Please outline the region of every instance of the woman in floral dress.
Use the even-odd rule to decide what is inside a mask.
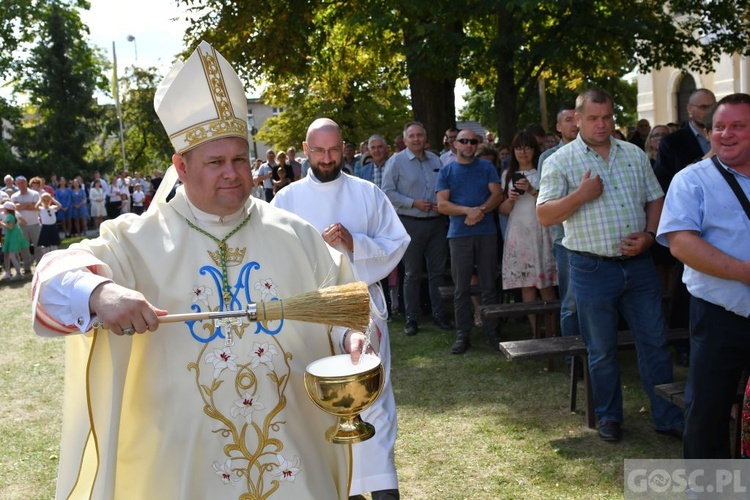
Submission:
[[[536,167],[541,152],[534,136],[521,131],[513,140],[511,161],[502,178],[505,200],[499,207],[500,213],[509,217],[504,244],[502,266],[503,290],[521,288],[523,302],[537,301],[537,293],[544,300],[552,300],[556,298],[553,286],[557,284],[557,271],[553,251],[553,241],[551,229],[540,226],[536,216],[536,198],[538,194],[540,175]],[[528,315],[533,331],[536,331],[536,315]]]

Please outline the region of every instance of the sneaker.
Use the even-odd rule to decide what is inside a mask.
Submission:
[[[418,330],[418,325],[416,321],[410,320],[412,321],[407,321],[406,325],[404,329],[404,335],[407,336],[413,336],[417,334]]]
[[[465,353],[470,346],[470,341],[466,338],[458,338],[451,347],[451,354],[461,354]]]
[[[605,441],[610,442],[616,442],[620,441],[621,437],[621,425],[618,421],[611,419],[603,419],[599,424],[598,433],[600,438]]]

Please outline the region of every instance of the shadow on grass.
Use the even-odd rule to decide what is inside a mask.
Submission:
[[[403,324],[395,321],[390,324],[392,360],[392,376],[399,417],[399,438],[397,445],[399,475],[409,479],[409,498],[425,494],[417,469],[440,475],[447,493],[453,487],[459,498],[611,498],[621,497],[623,460],[627,458],[677,458],[682,454],[679,440],[658,435],[653,431],[648,401],[638,378],[635,352],[624,352],[620,354],[625,418],[622,442],[615,444],[601,442],[595,430],[586,428],[584,417],[583,383],[579,381],[578,412],[569,411],[569,379],[562,357],[555,361],[555,371],[547,371],[547,362],[534,360],[509,362],[501,353],[486,347],[481,329],[475,328],[471,339],[473,347],[461,356],[449,353],[456,334],[425,325],[415,337],[406,337],[402,334]],[[529,325],[512,320],[502,325],[502,340],[518,340],[532,337]],[[451,471],[466,470],[467,460],[474,461],[477,471],[461,472],[462,481],[453,479]],[[685,368],[675,368],[675,378],[680,381],[686,377]],[[483,482],[483,486],[467,486],[466,477]]]

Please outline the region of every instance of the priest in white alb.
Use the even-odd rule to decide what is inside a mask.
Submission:
[[[174,146],[173,167],[182,183],[168,204],[164,193],[170,190],[168,175],[148,212],[142,216],[128,214],[102,224],[100,237],[73,245],[70,250],[47,253],[39,265],[33,283],[33,324],[38,335],[65,338],[66,348],[62,443],[57,490],[57,498],[126,499],[347,499],[351,480],[350,447],[327,443],[324,433],[336,420],[313,405],[304,391],[304,368],[314,360],[345,351],[358,358],[364,342],[363,334],[329,326],[285,320],[262,322],[198,320],[159,324],[159,317],[175,313],[243,310],[248,303],[281,299],[353,280],[349,261],[326,245],[315,228],[297,217],[250,197],[252,178],[249,156],[246,97],[240,80],[228,62],[204,41],[184,64],[178,63],[158,87],[155,108]]]
[[[399,263],[411,240],[388,198],[375,184],[341,172],[344,145],[340,128],[333,120],[322,118],[314,121],[309,127],[303,147],[310,164],[309,175],[278,192],[271,204],[296,214],[308,221],[320,232],[327,243],[348,257],[357,279],[369,284],[372,316],[370,337],[384,366],[386,375],[383,391],[377,402],[362,414],[362,418],[375,426],[376,434],[370,440],[353,445],[354,465],[351,495],[370,492],[373,500],[399,499],[398,484],[394,458],[394,451],[397,429],[395,401],[390,376],[390,352],[387,321],[387,309],[380,283]]]

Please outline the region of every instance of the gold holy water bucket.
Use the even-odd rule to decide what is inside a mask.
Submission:
[[[339,444],[345,444],[362,442],[372,437],[375,433],[374,427],[360,418],[360,413],[371,406],[381,393],[385,377],[383,365],[377,356],[369,354],[362,354],[359,364],[353,365],[349,354],[331,356],[312,362],[307,366],[304,378],[306,392],[315,405],[324,411],[337,417],[337,423],[326,431],[327,441]]]

